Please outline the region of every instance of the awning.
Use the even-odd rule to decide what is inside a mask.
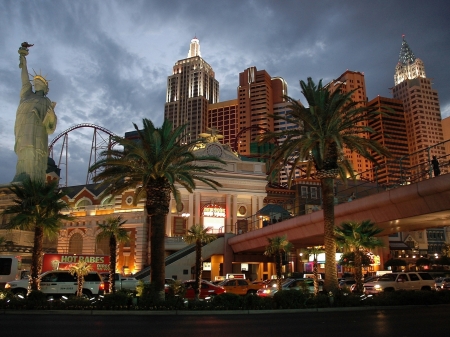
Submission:
[[[261,208],[256,214],[270,216],[270,217],[274,216],[281,217],[285,219],[290,217],[290,213],[281,206],[279,205],[273,204],[269,204]]]
[[[389,245],[390,250],[411,250],[413,249],[406,244],[402,242],[390,242]]]

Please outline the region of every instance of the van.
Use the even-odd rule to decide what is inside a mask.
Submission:
[[[0,255],[0,289],[4,288],[6,283],[11,281],[20,279],[21,267],[21,256]]]

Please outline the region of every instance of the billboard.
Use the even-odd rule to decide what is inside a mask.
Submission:
[[[80,255],[68,254],[44,254],[43,259],[43,266],[42,271],[61,270],[68,270],[70,266],[75,264],[79,262],[86,262],[92,266],[92,271],[103,272],[109,272],[109,267],[110,257],[107,255],[102,255],[84,254]]]

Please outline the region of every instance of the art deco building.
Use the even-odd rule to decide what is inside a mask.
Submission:
[[[432,147],[444,140],[441,119],[440,105],[437,91],[432,88],[432,80],[426,77],[424,63],[418,57],[417,59],[404,38],[403,39],[398,63],[395,69],[394,81],[395,85],[392,89],[393,97],[402,101],[404,106],[407,136],[412,168],[422,166],[426,171],[430,160],[430,156],[435,155],[442,160],[442,158],[445,154],[444,146]],[[430,147],[430,151],[425,150]]]
[[[187,142],[196,139],[200,133],[205,132],[207,128],[207,124],[208,104],[219,102],[219,83],[215,78],[215,74],[211,66],[201,57],[199,39],[193,38],[190,44],[190,49],[187,58],[177,61],[173,68],[173,74],[168,77],[166,99],[164,114],[165,119],[171,120],[175,127],[182,125],[187,124],[186,132]]]
[[[358,107],[365,106],[367,105],[367,101],[366,88],[364,74],[360,72],[352,71],[347,70],[340,76],[326,85],[327,89],[333,92],[339,87],[342,93],[347,93],[353,90],[355,90],[351,97],[354,102],[359,102]],[[345,151],[345,155],[352,163],[355,173],[361,173],[361,178],[373,180],[374,178],[372,170],[373,166],[371,162],[363,157],[359,154],[346,149]],[[363,134],[360,136],[368,138],[370,134]]]
[[[378,96],[367,103],[369,107],[375,107],[377,111],[381,112],[376,118],[370,121],[369,125],[376,133],[370,136],[380,144],[387,148],[392,154],[392,158],[388,158],[378,155],[374,155],[379,165],[376,171],[376,176],[378,183],[388,185],[402,183],[402,179],[406,179],[402,174],[401,170],[408,170],[410,165],[409,162],[407,137],[406,132],[404,111],[402,101],[390,98]]]

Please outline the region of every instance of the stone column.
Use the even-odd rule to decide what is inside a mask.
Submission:
[[[232,195],[228,194],[226,196],[226,212],[225,225],[224,232],[227,233],[232,231],[232,225],[231,227],[232,219],[232,213],[231,196]]]
[[[237,221],[237,213],[238,197],[235,193],[232,197],[232,206],[231,210],[232,218],[232,225],[231,223],[232,228],[232,232],[234,233],[236,232],[236,228],[235,228]]]

